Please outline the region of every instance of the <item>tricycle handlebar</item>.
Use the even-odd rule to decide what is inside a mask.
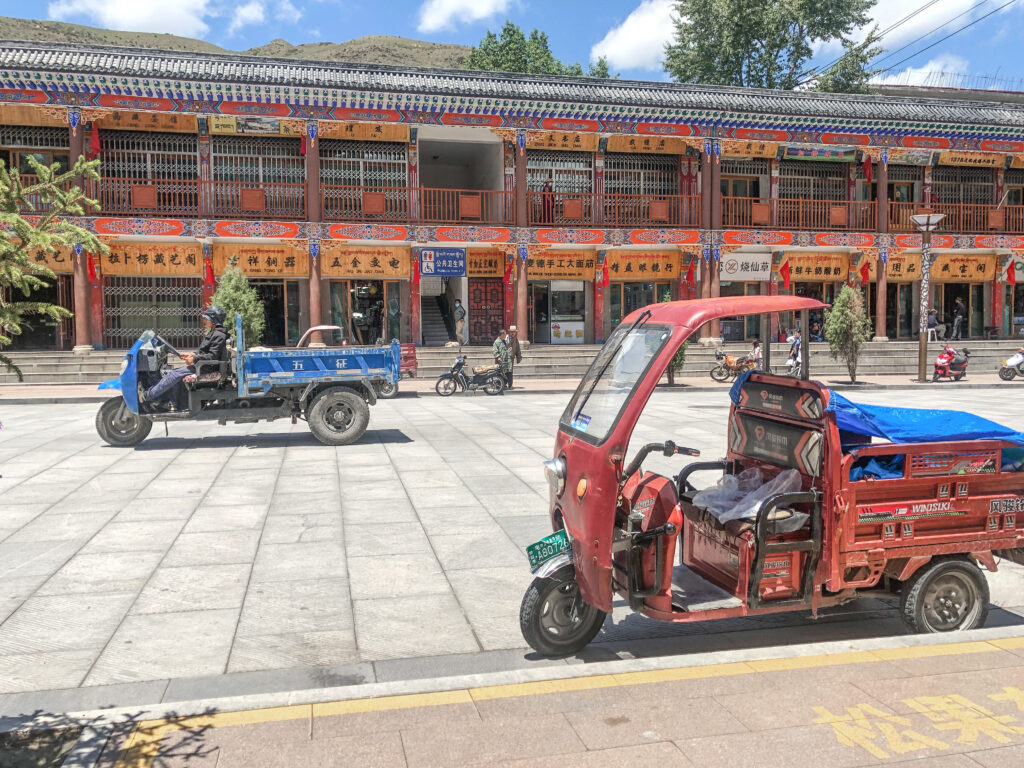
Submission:
[[[664,456],[669,457],[679,454],[693,456],[700,456],[700,450],[678,446],[672,441],[667,441],[663,443],[650,443],[643,446],[623,473],[622,480],[624,481],[630,477],[639,469],[643,462],[649,454],[656,451],[660,451]]]

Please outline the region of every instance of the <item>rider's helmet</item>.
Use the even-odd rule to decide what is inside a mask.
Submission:
[[[223,325],[226,318],[226,311],[216,305],[212,305],[202,313],[202,317],[206,317],[208,319],[215,325]]]

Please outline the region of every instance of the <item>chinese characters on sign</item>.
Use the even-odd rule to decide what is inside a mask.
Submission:
[[[735,156],[765,158],[775,158],[778,153],[778,144],[769,142],[743,141],[727,140],[722,142],[722,156]]]
[[[1005,162],[1005,155],[1001,154],[973,152],[949,151],[942,151],[939,156],[939,165],[945,165],[979,167],[1002,168]]]
[[[506,265],[506,257],[503,251],[488,249],[468,249],[467,254],[467,273],[469,277],[504,277]]]
[[[319,134],[322,139],[337,139],[367,141],[382,141],[404,143],[409,143],[409,126],[405,125],[379,124],[319,121]]]
[[[526,266],[528,280],[556,279],[590,280],[594,279],[596,264],[596,254],[591,251],[545,251],[527,259]]]
[[[933,258],[931,273],[932,279],[938,281],[984,281],[993,279],[996,269],[996,255],[939,254]]]
[[[150,243],[116,242],[108,243],[110,250],[98,259],[101,264],[100,271],[107,275],[118,275],[127,276],[138,275],[191,277],[202,275],[202,250],[199,244]]]
[[[679,277],[680,259],[678,251],[666,252],[626,251],[613,252],[609,251],[606,257],[610,280],[631,280],[652,281],[660,279],[671,279]]]
[[[848,255],[836,253],[786,253],[782,258],[782,263],[788,262],[792,281],[815,282],[844,281],[848,279],[849,267]]]
[[[429,276],[460,277],[466,275],[466,248],[422,248],[420,252],[420,275]]]
[[[682,139],[670,137],[619,135],[613,135],[608,138],[607,145],[607,152],[674,154],[682,155],[686,153],[687,143]]]
[[[529,149],[551,149],[596,152],[598,148],[599,140],[598,134],[585,134],[558,132],[532,132],[528,135],[526,144]]]
[[[411,249],[407,247],[348,246],[335,243],[324,243],[322,247],[320,260],[322,277],[387,278],[404,279],[409,277]]]
[[[720,270],[722,281],[766,281],[770,279],[772,266],[772,258],[770,253],[733,253],[722,256]]]
[[[195,115],[185,115],[154,113],[117,111],[102,116],[97,122],[98,126],[101,130],[141,130],[161,132],[197,133],[197,119]]]
[[[921,257],[919,253],[897,252],[890,252],[887,259],[886,268],[886,278],[888,282],[903,281],[916,281],[920,279],[920,274]],[[868,281],[873,281],[877,279],[877,269],[881,259],[868,259]]]
[[[230,244],[213,244],[213,267],[216,274],[223,274],[227,267],[230,257],[235,254],[238,258],[238,265],[248,277],[308,277],[309,271],[307,249],[285,244],[280,245]]]
[[[74,257],[72,251],[60,249],[50,252],[43,249],[37,249],[29,253],[29,258],[33,263],[42,265],[47,267],[55,273],[72,273],[74,270]]]

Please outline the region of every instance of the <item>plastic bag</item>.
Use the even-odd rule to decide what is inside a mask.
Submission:
[[[736,519],[754,519],[763,501],[769,497],[784,493],[798,491],[801,486],[801,476],[798,470],[790,469],[779,474],[772,480],[747,494],[729,509],[715,516],[723,523]]]
[[[731,509],[738,502],[751,492],[762,485],[762,474],[758,468],[750,468],[737,475],[724,475],[715,486],[700,491],[694,495],[692,502],[694,506],[708,510],[713,515],[717,517]]]
[[[776,510],[780,512],[785,511],[792,513],[787,516],[780,519],[770,520],[768,523],[768,532],[771,534],[780,534],[792,532],[799,530],[806,524],[810,517],[807,513],[798,512],[791,510],[787,510],[783,509]]]

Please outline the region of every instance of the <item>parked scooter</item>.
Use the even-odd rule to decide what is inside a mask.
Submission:
[[[434,388],[437,394],[443,397],[449,396],[459,391],[473,391],[482,390],[489,395],[497,395],[502,394],[506,386],[506,381],[498,365],[484,366],[474,366],[472,370],[472,378],[468,377],[464,371],[466,356],[459,355],[448,373],[439,376]]]
[[[1017,376],[1024,378],[1024,347],[1020,347],[1013,356],[1003,362],[999,374],[1000,379],[1007,381],[1011,381]]]
[[[712,379],[718,382],[724,382],[735,378],[742,373],[757,367],[757,361],[750,355],[740,356],[726,354],[719,349],[715,354],[717,363],[709,372]]]
[[[965,377],[970,354],[969,350],[965,349],[959,352],[951,346],[945,346],[943,350],[935,360],[934,367],[933,381],[938,381],[942,378],[948,378],[955,381],[959,381]]]

